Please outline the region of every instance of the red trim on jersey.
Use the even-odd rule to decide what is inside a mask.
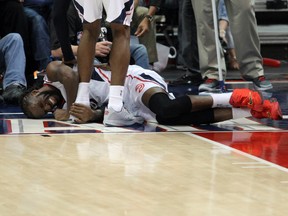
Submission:
[[[107,81],[110,83],[111,83],[111,81],[107,75],[99,68],[96,68],[100,71],[99,72],[106,80]]]

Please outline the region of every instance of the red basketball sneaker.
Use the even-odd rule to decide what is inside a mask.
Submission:
[[[246,107],[257,111],[261,111],[262,109],[262,97],[259,92],[248,89],[234,89],[231,97],[229,103],[234,107]]]
[[[274,120],[279,120],[283,119],[282,114],[282,112],[279,104],[276,98],[272,98],[268,100],[264,100],[263,105],[263,110],[261,111],[253,110],[252,108],[251,113],[254,118],[262,119],[260,118],[268,118]]]

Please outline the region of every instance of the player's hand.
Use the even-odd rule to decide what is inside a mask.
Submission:
[[[91,108],[87,106],[82,104],[75,103],[71,106],[70,110],[70,114],[74,116],[75,118],[74,122],[81,124],[86,123],[90,121],[93,121],[94,117],[94,113],[92,109]]]
[[[138,37],[140,37],[145,33],[149,31],[150,23],[148,19],[143,19],[141,23],[139,25],[134,35]]]
[[[108,41],[100,41],[102,42],[97,42],[95,48],[95,56],[102,57],[106,57],[111,51],[112,42]]]
[[[56,109],[53,113],[55,119],[59,121],[65,121],[69,120],[70,115],[68,111],[64,109]]]

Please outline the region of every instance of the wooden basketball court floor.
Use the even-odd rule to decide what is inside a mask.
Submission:
[[[283,109],[284,119],[280,121],[260,120],[245,118],[196,127],[192,126],[179,126],[175,127],[159,125],[153,122],[128,128],[107,128],[100,124],[75,125],[70,122],[59,122],[49,118],[38,120],[25,119],[18,107],[0,107],[0,216],[96,216],[215,216],[286,216],[288,208],[287,204],[288,194],[288,129],[287,114],[288,86],[286,81],[274,82],[274,89],[266,94],[278,98]],[[229,86],[233,88],[238,85],[249,87],[250,83],[234,83]]]

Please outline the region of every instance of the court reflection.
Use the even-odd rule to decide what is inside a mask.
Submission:
[[[263,159],[281,166],[288,168],[288,132],[266,132],[268,131],[262,132],[255,132],[233,131],[235,132],[203,133],[196,134],[198,135],[220,143],[242,151],[252,155]]]

